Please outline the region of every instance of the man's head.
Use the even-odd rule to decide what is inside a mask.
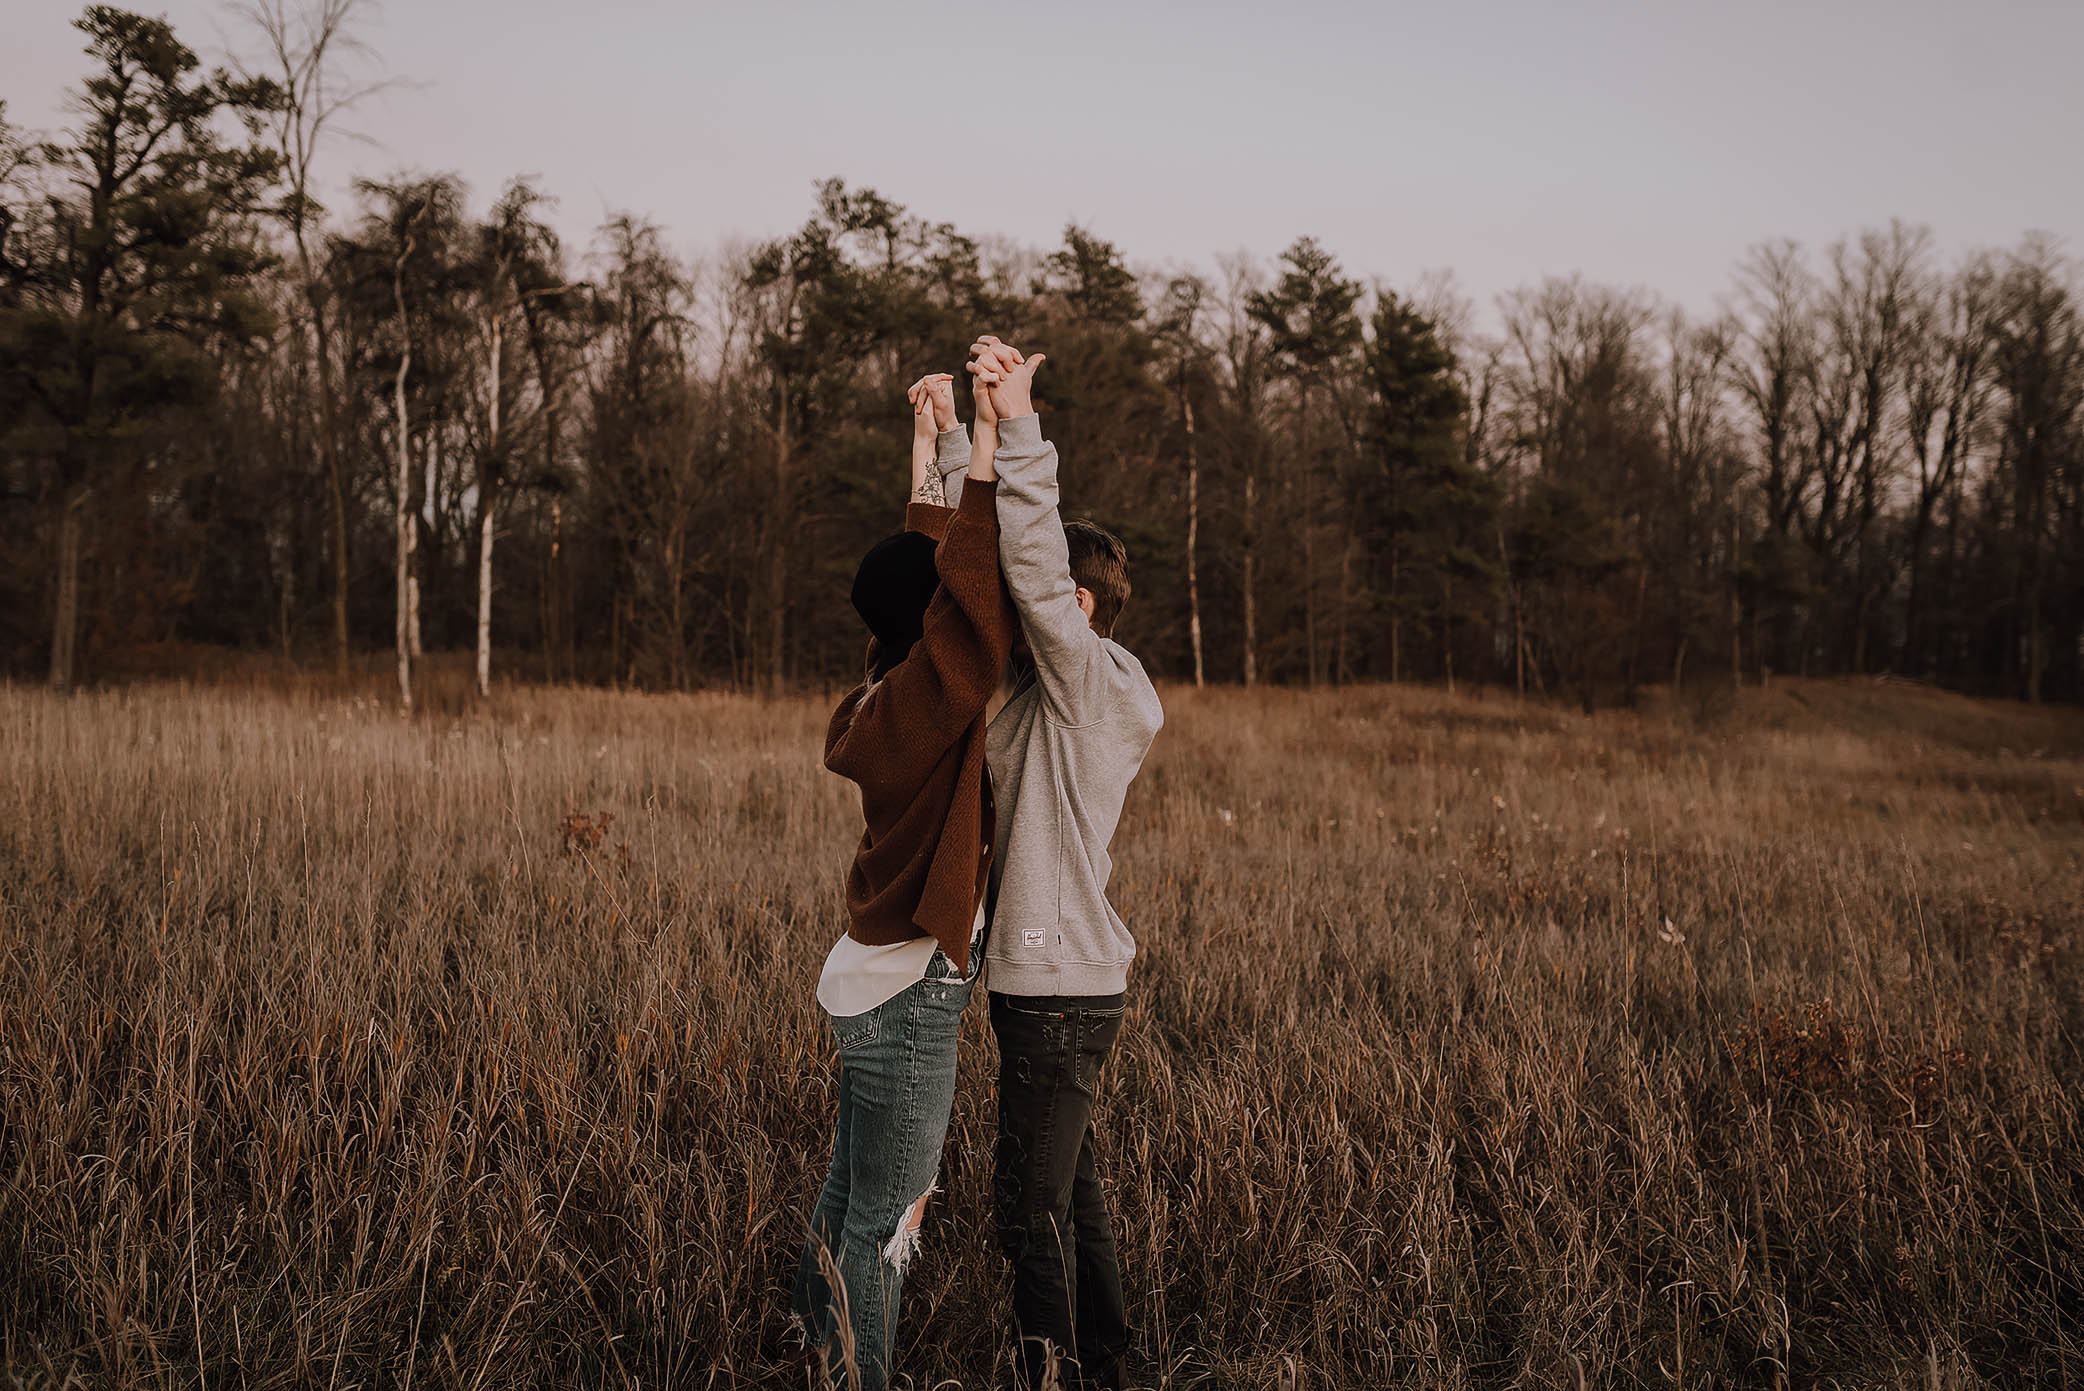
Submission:
[[[851,601],[877,641],[875,676],[880,678],[905,657],[922,635],[924,616],[938,584],[934,542],[924,534],[906,531],[886,538],[871,549],[860,563],[851,591]]]
[[[1109,637],[1131,592],[1128,551],[1121,539],[1090,521],[1072,520],[1064,524],[1071,576],[1079,591],[1080,606],[1087,611],[1093,630],[1102,637]]]

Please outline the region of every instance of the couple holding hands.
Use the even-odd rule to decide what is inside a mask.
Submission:
[[[865,680],[842,699],[829,724],[824,764],[859,787],[866,827],[845,881],[846,931],[827,956],[818,987],[840,1055],[833,1162],[808,1224],[792,1305],[821,1373],[835,1384],[879,1391],[889,1380],[901,1287],[937,1177],[955,1091],[960,1016],[987,964],[990,1020],[1000,1053],[993,1207],[1000,1247],[1010,1263],[1022,1383],[1039,1386],[1053,1364],[1067,1386],[1119,1386],[1128,1336],[1115,1240],[1090,1133],[1099,1073],[1121,1026],[1134,939],[1107,899],[1111,841],[1129,788],[1163,720],[1158,695],[1140,663],[1110,637],[1129,590],[1127,549],[1100,527],[1059,517],[1057,451],[1042,437],[1030,390],[1042,361],[987,335],[971,346],[975,444],[957,421],[952,377],[935,373],[913,385],[913,488],[904,531],[877,544],[862,561],[850,597],[870,630]],[[994,719],[984,718],[1003,677],[1010,694]]]

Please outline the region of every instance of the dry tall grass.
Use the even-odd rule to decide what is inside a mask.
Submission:
[[[1166,1387],[2084,1385],[2084,1016],[2076,951],[2084,907],[2084,723],[1927,693],[1817,683],[1750,693],[1704,722],[1695,708],[1593,718],[1422,691],[1167,694],[1170,719],[1119,836],[1116,900],[1144,946],[1102,1110],[1146,1383]],[[802,1385],[783,1332],[787,1280],[829,1139],[833,1068],[811,985],[834,930],[856,805],[817,762],[823,703],[526,691],[408,725],[370,698],[160,687],[60,699],[0,690],[0,1356],[20,1384],[275,1386]],[[921,1384],[988,1385],[1007,1363],[1003,1278],[988,1227],[991,1039],[973,1009],[941,1203],[911,1282],[900,1359]]]

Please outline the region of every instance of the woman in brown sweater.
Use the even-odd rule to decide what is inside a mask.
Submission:
[[[974,452],[955,418],[951,377],[936,374],[912,387],[914,488],[905,531],[874,546],[858,570],[851,599],[870,629],[866,680],[842,699],[828,727],[825,764],[860,788],[866,826],[846,881],[847,929],[826,960],[818,995],[831,1017],[841,1063],[834,1158],[810,1221],[791,1303],[810,1346],[836,1384],[845,1385],[850,1363],[864,1391],[880,1391],[888,1382],[902,1281],[935,1180],[954,1095],[959,1022],[981,960],[982,907],[994,834],[994,814],[984,760],[985,711],[1011,651],[1015,617],[999,571],[994,427],[981,417]],[[942,506],[942,474],[960,471],[968,467],[958,507]]]

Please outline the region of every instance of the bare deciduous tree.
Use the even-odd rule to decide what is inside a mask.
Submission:
[[[1264,275],[1257,263],[1240,253],[1223,260],[1223,353],[1232,405],[1234,445],[1241,482],[1240,515],[1240,553],[1242,641],[1241,680],[1248,689],[1258,680],[1258,553],[1261,531],[1259,484],[1264,462],[1265,433],[1263,419],[1268,371],[1267,332],[1250,311],[1254,297],[1263,292]]]
[[[295,254],[302,310],[296,336],[300,366],[306,365],[306,329],[310,344],[308,389],[317,399],[318,428],[315,433],[332,512],[333,642],[337,673],[347,674],[350,651],[348,592],[350,575],[348,498],[337,423],[332,321],[322,271],[313,254],[312,242],[325,214],[312,189],[317,154],[338,117],[388,84],[357,80],[347,71],[372,55],[355,33],[355,24],[373,8],[373,0],[248,0],[234,9],[261,38],[266,55],[255,67],[264,70],[283,95],[271,118],[272,136],[282,161],[285,189],[280,209]]]
[[[1200,462],[1191,379],[1202,350],[1198,337],[1200,312],[1208,289],[1198,276],[1182,276],[1169,283],[1161,331],[1173,355],[1176,396],[1184,443],[1187,504],[1185,559],[1189,635],[1194,683],[1198,688],[1206,684],[1198,564],[1200,521]]]
[[[1905,557],[1909,578],[1898,665],[1918,675],[1931,675],[1939,657],[1930,648],[1931,535],[1942,507],[1959,508],[1961,479],[1983,426],[1992,386],[1990,369],[1999,276],[1989,256],[1974,255],[1951,276],[1930,279],[1917,291],[1905,361],[1905,433],[1913,467],[1913,488]]]

